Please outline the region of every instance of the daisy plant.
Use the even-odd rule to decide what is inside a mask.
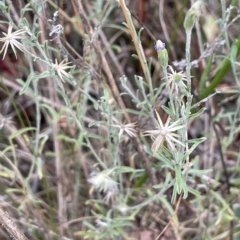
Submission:
[[[154,156],[158,155],[160,159],[166,158],[161,150],[165,141],[171,155],[167,156],[173,159],[172,163],[173,163],[172,167],[175,173],[174,185],[172,197],[172,202],[175,202],[177,194],[183,193],[183,198],[187,197],[189,192],[197,195],[198,194],[192,187],[187,184],[189,178],[188,173],[190,170],[190,164],[189,156],[198,145],[205,140],[205,138],[193,139],[188,139],[188,129],[189,121],[202,113],[201,109],[197,114],[191,113],[192,106],[191,79],[190,70],[186,67],[186,75],[183,71],[177,72],[168,64],[168,55],[164,43],[158,40],[155,47],[158,55],[158,60],[161,65],[166,83],[166,90],[168,91],[169,101],[168,106],[161,106],[169,116],[165,124],[164,124],[156,111],[157,119],[157,130],[149,130],[144,132],[144,136],[156,136],[156,137],[152,145],[152,149]],[[195,174],[201,174],[201,171],[196,171]],[[189,63],[189,57],[187,57],[187,63]],[[171,120],[173,124],[170,124]]]
[[[169,115],[165,125],[163,122],[157,111],[155,109],[157,120],[155,120],[157,129],[153,130],[148,130],[143,133],[146,136],[151,136],[155,138],[152,145],[153,156],[157,157],[160,160],[166,162],[170,160],[171,164],[168,165],[175,174],[173,181],[174,184],[171,201],[173,203],[176,201],[177,195],[183,193],[183,198],[187,198],[189,192],[196,195],[199,193],[192,188],[192,187],[188,185],[189,156],[198,145],[206,139],[204,138],[188,140],[188,120],[194,116],[190,112],[186,115],[186,103],[190,109],[191,107],[190,102],[183,101],[183,96],[188,96],[189,92],[189,88],[185,85],[186,77],[183,72],[175,72],[172,67],[168,67],[171,73],[166,74],[164,78],[166,82],[167,90],[172,97],[172,101],[169,102],[168,106],[161,106]],[[163,146],[165,142],[169,151],[164,151]],[[202,174],[199,170],[196,174]],[[179,97],[179,92],[181,93],[181,97]],[[201,111],[197,114],[199,115]]]

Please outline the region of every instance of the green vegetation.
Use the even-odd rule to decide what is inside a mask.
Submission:
[[[210,239],[240,239],[240,126],[240,71],[239,67],[240,39],[239,25],[240,11],[238,1],[195,1],[191,6],[189,1],[148,1],[100,0],[90,1],[40,0],[18,1],[0,0],[0,46],[1,50],[0,71],[1,108],[0,117],[0,171],[1,193],[0,222],[4,231],[0,231],[0,239],[27,240],[50,239],[76,240],[80,239],[117,240]]]

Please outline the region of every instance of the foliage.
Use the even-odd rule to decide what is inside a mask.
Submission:
[[[227,2],[195,1],[191,7],[185,0],[172,5],[166,1],[105,1],[35,1],[19,1],[16,5],[7,0],[0,0],[1,28],[1,89],[0,140],[0,173],[2,202],[0,220],[6,231],[0,233],[2,239],[64,239],[235,239],[239,239],[239,160],[240,127],[239,64],[238,60],[240,45],[238,27],[240,13],[237,1]],[[134,11],[138,2],[139,6],[138,17]],[[169,17],[169,11],[175,18]]]

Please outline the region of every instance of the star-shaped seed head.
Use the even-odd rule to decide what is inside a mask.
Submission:
[[[64,60],[60,63],[58,65],[58,62],[56,58],[55,60],[55,64],[53,64],[53,66],[54,70],[55,70],[62,81],[65,82],[63,77],[65,77],[69,79],[73,78],[71,77],[73,76],[65,71],[67,69],[71,69],[72,67],[73,66],[69,66],[67,65],[71,63],[63,63],[66,61]]]
[[[9,44],[12,48],[16,58],[17,58],[17,56],[16,52],[15,47],[22,51],[22,52],[26,51],[25,47],[17,40],[20,39],[24,39],[24,38],[23,34],[27,32],[26,31],[25,29],[20,29],[14,32],[12,32],[13,25],[11,21],[9,24],[8,31],[7,33],[3,32],[2,32],[5,37],[0,38],[0,42],[2,42],[4,43],[2,48],[0,51],[1,54],[4,50],[3,59],[4,59],[6,55],[7,50],[9,46]]]
[[[185,127],[184,125],[178,125],[181,121],[181,119],[178,120],[170,125],[170,118],[169,116],[165,124],[164,125],[157,111],[155,111],[157,116],[157,122],[156,120],[157,130],[149,130],[144,132],[144,135],[147,136],[156,136],[155,140],[152,145],[152,150],[154,155],[156,155],[161,149],[165,141],[170,151],[176,151],[176,148],[174,143],[177,143],[183,146],[185,145],[177,139],[177,138],[181,137],[179,135],[174,132]]]

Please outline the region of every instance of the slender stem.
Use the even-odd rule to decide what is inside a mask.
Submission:
[[[120,4],[128,27],[136,50],[144,73],[146,79],[149,84],[150,89],[152,87],[151,80],[150,72],[149,72],[146,59],[144,53],[143,49],[138,36],[137,35],[135,28],[132,21],[130,12],[126,6],[125,1],[123,0],[119,0],[119,2]],[[151,89],[150,90],[150,92],[152,92]]]
[[[186,30],[186,49],[185,47],[186,55],[186,69],[187,83],[188,91],[191,92],[191,72],[190,74],[191,66],[191,57],[190,52],[191,36],[192,30]]]
[[[191,38],[192,29],[186,29],[186,49],[185,47],[186,55],[186,66],[187,86],[187,101],[185,107],[183,106],[181,110],[181,113],[183,121],[185,125],[185,128],[182,130],[180,130],[182,134],[182,140],[184,144],[185,142],[185,150],[183,146],[181,146],[181,153],[183,157],[184,153],[184,152],[188,150],[188,143],[187,145],[188,137],[187,133],[188,129],[188,120],[191,113],[191,105],[192,101],[191,88],[191,56],[190,52]],[[186,177],[189,164],[189,157],[187,157],[186,162],[187,167],[186,172]]]

